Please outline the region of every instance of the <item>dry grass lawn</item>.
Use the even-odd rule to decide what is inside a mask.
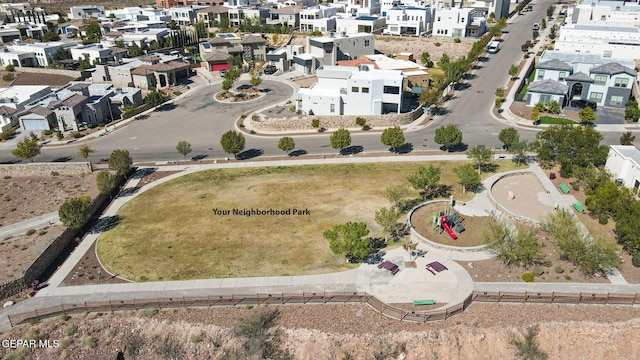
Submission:
[[[382,236],[381,232],[374,220],[375,210],[389,205],[382,192],[388,186],[406,182],[406,177],[418,169],[419,163],[383,163],[379,164],[347,164],[341,165],[211,170],[185,176],[160,185],[140,195],[123,207],[118,214],[120,218],[119,224],[101,235],[98,245],[98,254],[106,269],[115,274],[138,281],[313,274],[345,270],[355,266],[345,263],[344,256],[333,254],[322,234],[334,224],[355,221],[365,222],[370,230],[370,236]],[[232,215],[233,209],[253,209],[308,209],[311,215],[253,216]],[[456,184],[455,175],[449,170],[464,162],[432,162],[443,169],[442,183]],[[213,209],[231,211],[229,215],[215,215]],[[456,199],[465,200],[472,196],[459,194]],[[512,168],[511,162],[503,162],[506,168]],[[454,185],[454,189],[460,192],[459,185]]]

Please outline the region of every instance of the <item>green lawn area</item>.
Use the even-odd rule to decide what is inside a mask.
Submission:
[[[131,280],[142,281],[310,274],[334,272],[354,268],[353,264],[346,264],[344,256],[333,254],[322,234],[334,224],[350,221],[364,221],[368,226],[371,236],[382,236],[381,231],[374,221],[375,210],[390,205],[383,195],[384,188],[406,182],[406,177],[415,171],[421,163],[372,163],[368,164],[355,164],[208,170],[184,176],[159,185],[141,194],[122,207],[118,213],[119,223],[101,235],[97,247],[98,257],[109,271]],[[264,210],[309,209],[309,215],[251,216],[214,214],[213,209],[228,211],[256,208]],[[455,199],[468,200],[473,194],[461,195],[461,187],[451,169],[465,162],[430,162],[442,168],[442,182],[453,185]],[[501,171],[513,169],[515,165],[511,161],[501,160]],[[417,191],[412,190],[412,196],[418,196]]]
[[[535,77],[535,71],[532,71],[532,72],[529,77],[528,81],[522,88],[518,94],[520,98],[524,98],[525,94],[526,95],[528,87],[528,84],[532,83],[534,81]]]
[[[548,116],[541,116],[540,115],[539,120],[541,124],[578,124],[578,122],[565,118],[560,118]]]

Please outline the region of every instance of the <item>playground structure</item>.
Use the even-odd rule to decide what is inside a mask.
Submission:
[[[432,216],[432,231],[435,235],[435,233],[440,234],[444,231],[453,239],[457,239],[457,236],[452,229],[453,228],[459,234],[466,230],[462,224],[463,218],[461,218],[459,212],[455,210],[452,206],[448,206],[444,211],[440,211]]]

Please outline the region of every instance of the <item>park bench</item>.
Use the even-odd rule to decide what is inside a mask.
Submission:
[[[559,184],[559,188],[564,194],[568,194],[569,192],[569,187],[565,184],[561,184],[560,186]]]
[[[426,299],[422,300],[413,300],[413,304],[414,306],[427,305],[435,305],[435,300],[429,299]]]
[[[580,202],[576,202],[572,204],[572,205],[576,210],[577,211],[581,213],[584,212],[584,208],[583,206]]]

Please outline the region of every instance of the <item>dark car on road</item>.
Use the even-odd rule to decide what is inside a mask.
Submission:
[[[277,67],[273,65],[267,65],[264,70],[264,73],[268,75],[271,75],[277,72]]]
[[[594,101],[588,100],[573,100],[570,102],[570,106],[582,109],[586,107],[589,107],[595,110],[597,109],[597,105]]]

